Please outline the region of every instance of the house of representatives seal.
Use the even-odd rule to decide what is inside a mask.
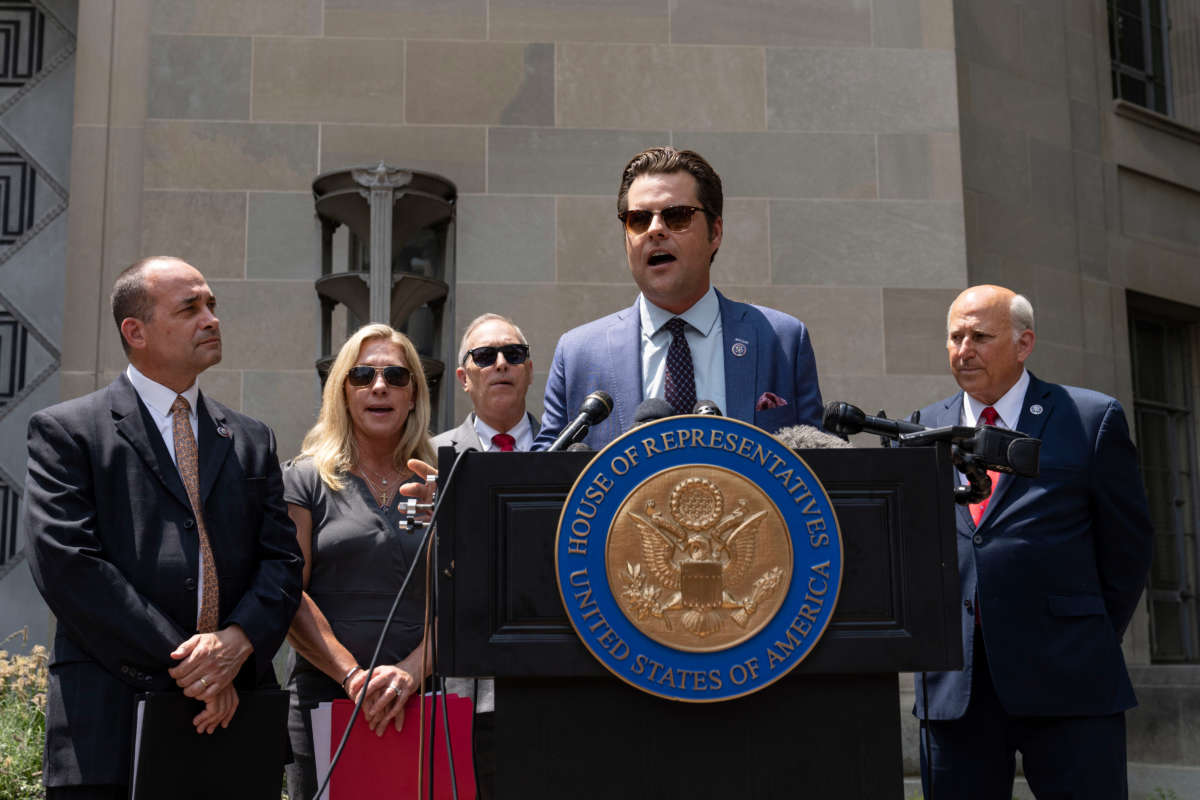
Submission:
[[[680,701],[711,702],[742,696],[778,680],[811,652],[831,619],[840,589],[843,561],[841,536],[832,505],[814,473],[794,452],[758,428],[729,418],[690,415],[663,419],[632,430],[600,451],[578,478],[563,507],[556,543],[556,573],[565,609],[582,642],[617,677],[646,692]]]

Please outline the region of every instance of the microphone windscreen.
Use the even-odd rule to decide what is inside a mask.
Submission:
[[[647,398],[636,409],[634,417],[634,426],[640,425],[647,422],[665,418],[676,415],[675,409],[662,398]]]
[[[783,428],[775,432],[774,436],[791,449],[815,449],[852,448],[851,444],[836,436],[808,425],[795,425]]]
[[[719,416],[723,416],[720,407],[714,401],[706,399],[702,399],[697,401],[692,410],[692,414]]]
[[[575,442],[566,448],[566,452],[594,452],[593,448],[583,442]]]

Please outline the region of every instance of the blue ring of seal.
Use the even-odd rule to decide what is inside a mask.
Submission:
[[[559,590],[567,615],[584,646],[615,676],[641,690],[664,698],[687,702],[718,702],[752,693],[783,677],[812,651],[826,629],[837,605],[843,570],[843,543],[833,506],[815,474],[802,459],[777,440],[754,426],[734,419],[686,414],[649,423],[619,437],[598,453],[578,477],[562,509],[555,546],[555,567]],[[785,599],[773,618],[751,638],[716,652],[684,652],[659,643],[642,633],[626,618],[610,588],[606,560],[606,543],[615,513],[628,494],[647,479],[667,469],[694,464],[724,467],[755,481],[782,513],[792,541],[793,569]],[[683,431],[689,444],[681,445]],[[645,446],[648,438],[656,447]]]

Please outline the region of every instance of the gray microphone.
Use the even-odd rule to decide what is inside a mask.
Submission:
[[[851,444],[836,436],[809,425],[800,424],[783,428],[775,432],[774,436],[789,448],[794,450],[801,449],[852,448]]]
[[[702,399],[697,401],[692,410],[692,414],[719,416],[723,416],[722,412],[719,406],[711,400],[706,399]]]
[[[677,413],[672,405],[662,398],[651,397],[643,401],[637,408],[634,415],[634,423],[632,427],[637,427],[645,423],[673,416]]]

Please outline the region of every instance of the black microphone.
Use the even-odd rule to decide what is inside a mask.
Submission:
[[[723,416],[722,412],[718,405],[711,400],[703,399],[697,401],[692,410],[692,414],[719,416]]]
[[[635,411],[633,427],[637,427],[645,423],[677,415],[674,407],[662,398],[651,397],[642,402]]]
[[[582,403],[577,417],[568,425],[564,429],[546,451],[559,451],[584,438],[587,434],[590,427],[604,420],[611,413],[613,404],[609,394],[601,390],[596,390],[589,394]]]
[[[833,401],[826,404],[823,416],[822,424],[825,429],[833,433],[846,435],[859,433],[863,431],[893,438],[897,438],[903,434],[921,432],[928,429],[924,426],[901,421],[867,415],[860,409],[849,403]]]

